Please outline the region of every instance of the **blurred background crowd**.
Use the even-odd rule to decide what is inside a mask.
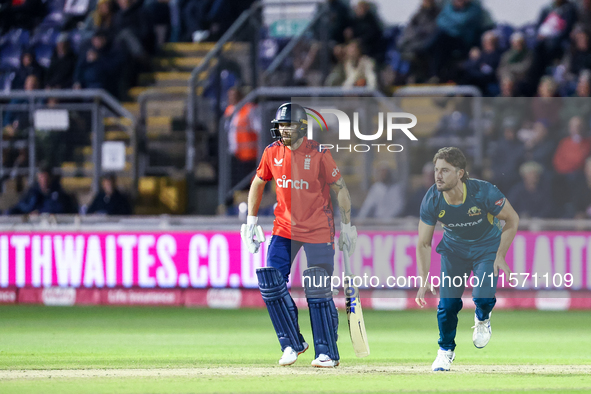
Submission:
[[[388,96],[404,85],[470,85],[478,87],[485,97],[485,165],[472,175],[494,182],[524,217],[557,218],[591,218],[591,46],[591,0],[548,0],[536,20],[518,27],[496,22],[480,0],[423,0],[413,16],[403,25],[385,26],[377,6],[367,1],[326,0],[329,14],[328,25],[317,24],[297,46],[288,60],[287,75],[279,84],[286,86],[364,87],[381,91]],[[130,100],[130,91],[143,73],[155,72],[152,60],[167,42],[216,42],[254,1],[239,0],[0,0],[0,86],[3,90],[104,89],[122,102]],[[60,189],[59,178],[52,175],[55,160],[71,155],[75,147],[87,144],[88,137],[75,131],[87,127],[89,120],[81,115],[67,138],[70,146],[60,154],[57,143],[46,142],[43,168],[38,172],[37,181],[7,213],[44,212],[130,214],[133,206],[117,189],[116,177],[110,174],[101,179],[101,193],[81,205]],[[393,169],[376,165],[374,184],[355,211],[360,218],[417,216],[421,197],[432,183],[433,169],[429,163],[432,152],[423,153],[413,168],[414,186],[400,185]],[[217,94],[225,97],[222,112],[227,116],[235,184],[253,169],[261,153],[251,146],[262,130],[255,105],[244,107],[235,114],[233,108],[246,94],[239,63],[228,68],[234,77]],[[432,136],[465,138],[471,136],[469,99],[459,97],[445,105],[450,112],[440,120]],[[15,138],[28,122],[16,113],[2,114],[2,132],[5,139]],[[328,32],[331,68],[325,79],[317,76],[323,30]],[[27,163],[27,148],[12,147],[3,153],[3,166],[9,169]],[[396,206],[380,207],[379,201],[397,201]]]

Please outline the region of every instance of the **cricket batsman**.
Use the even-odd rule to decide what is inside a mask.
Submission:
[[[351,204],[349,192],[329,150],[320,148],[320,144],[304,136],[307,130],[307,114],[302,107],[294,103],[285,103],[278,107],[271,131],[272,136],[279,140],[266,147],[249,191],[247,223],[242,225],[241,236],[250,253],[256,253],[264,239],[263,229],[257,223],[257,216],[265,184],[273,179],[276,183],[277,205],[274,212],[275,216],[273,235],[268,248],[267,267],[257,270],[260,291],[265,302],[283,353],[278,365],[290,365],[296,362],[298,355],[309,349],[299,329],[297,308],[287,288],[291,266],[295,257],[303,245],[309,267],[304,272],[304,287],[309,309],[316,357],[312,362],[312,366],[329,368],[339,366],[339,354],[337,346],[338,315],[332,296],[330,277],[333,273],[335,252],[334,241],[335,232],[330,190],[336,193],[341,215],[341,231],[339,239],[339,248],[349,254],[353,253],[357,237],[356,228],[350,224]]]
[[[456,147],[447,147],[439,150],[434,157],[435,184],[427,191],[420,208],[420,219],[418,231],[417,258],[418,272],[423,282],[416,297],[417,304],[422,307],[426,306],[425,295],[428,290],[435,294],[428,275],[431,261],[431,245],[436,221],[443,223],[444,235],[436,250],[441,256],[441,275],[440,298],[437,311],[439,331],[439,349],[432,367],[432,371],[448,371],[455,357],[455,339],[459,313],[463,305],[461,298],[467,282],[465,278],[472,272],[475,278],[468,283],[473,287],[472,296],[476,307],[473,340],[475,347],[484,348],[491,338],[491,312],[496,302],[495,294],[499,269],[507,275],[511,272],[504,258],[518,230],[519,217],[509,202],[496,186],[484,181],[469,178],[464,154]],[[500,220],[505,220],[505,225],[501,226]]]

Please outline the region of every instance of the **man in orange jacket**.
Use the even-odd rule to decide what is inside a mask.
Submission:
[[[228,92],[228,105],[224,114],[229,120],[227,127],[228,135],[228,143],[229,151],[232,155],[232,186],[237,184],[255,170],[257,166],[259,138],[261,123],[260,113],[258,107],[255,103],[247,103],[237,111],[235,111],[236,106],[243,97],[238,87],[233,87]]]

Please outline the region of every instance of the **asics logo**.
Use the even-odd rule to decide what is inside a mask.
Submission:
[[[283,161],[284,159],[277,160],[279,159],[275,158],[274,159],[274,166],[281,166],[283,165]]]
[[[288,188],[300,190],[305,188],[307,191],[309,188],[309,183],[302,179],[293,181],[290,179],[286,179],[288,178],[284,175],[280,178],[276,180],[276,184],[278,188]]]

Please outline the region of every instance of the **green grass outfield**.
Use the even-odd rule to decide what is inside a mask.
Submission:
[[[312,369],[313,349],[309,350],[291,367],[275,366],[281,354],[266,310],[221,310],[170,308],[2,306],[0,310],[0,393],[226,393],[237,392],[260,393],[370,393],[393,392],[502,392],[591,393],[591,312],[496,311],[493,317],[493,338],[484,350],[475,349],[471,341],[473,311],[465,310],[460,315],[454,370],[448,373],[432,373],[429,368],[436,354],[438,333],[435,310],[392,312],[364,311],[372,355],[363,359],[355,359],[348,335],[346,316],[341,314],[340,337],[341,366],[333,370]],[[307,311],[300,311],[302,332],[310,343],[312,339]]]

